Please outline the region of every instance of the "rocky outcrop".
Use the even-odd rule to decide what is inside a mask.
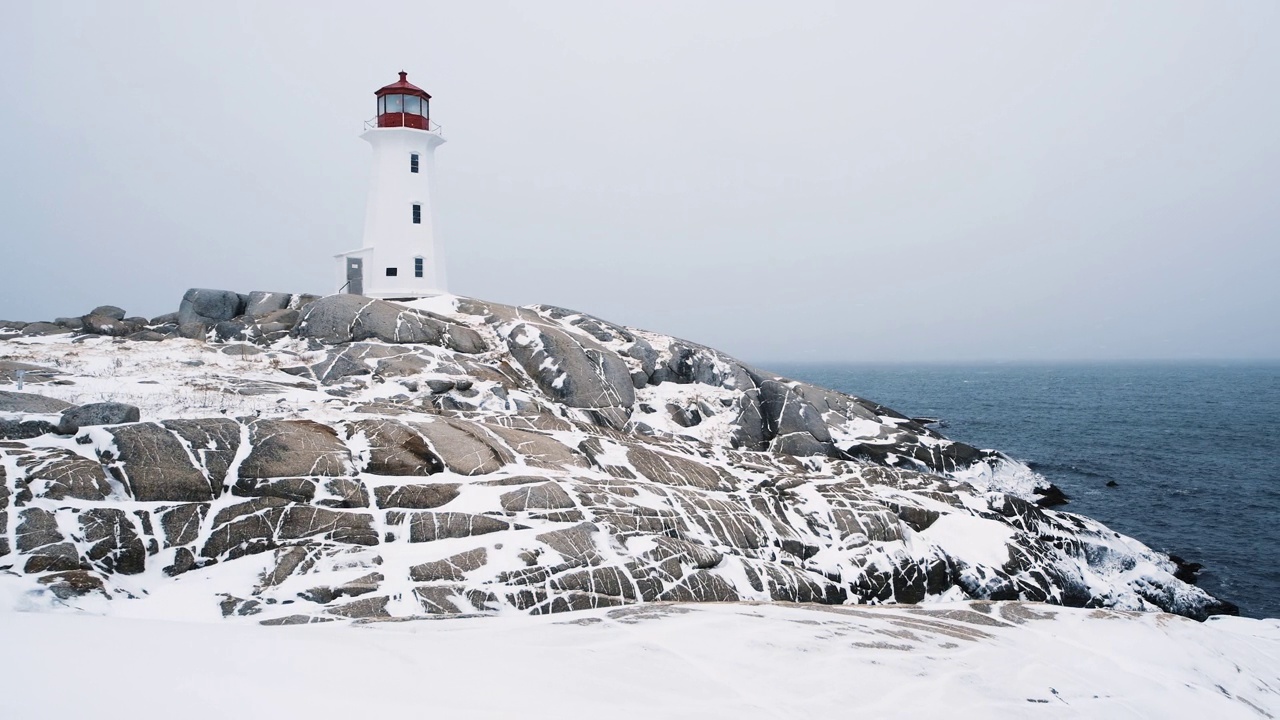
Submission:
[[[141,321],[109,307],[53,324],[67,339],[22,340],[27,324],[3,342],[24,343],[24,363],[0,360],[0,379],[13,380],[20,369],[42,394],[0,392],[0,460],[0,564],[32,576],[33,587],[73,604],[87,595],[122,602],[158,577],[176,584],[198,576],[210,603],[230,618],[254,617],[273,624],[415,615],[509,611],[544,613],[658,601],[777,601],[819,603],[915,603],[937,598],[1022,599],[1089,607],[1160,608],[1199,618],[1232,608],[1190,584],[1188,568],[1090,520],[1043,507],[1063,500],[1035,473],[999,453],[968,446],[881,405],[753,369],[715,350],[552,306],[513,307],[462,299],[403,304],[352,296],[312,298],[281,293],[191,290],[178,315]],[[88,393],[59,385],[83,379],[70,350],[107,359],[138,404],[66,405]],[[138,332],[198,338],[214,345],[174,341],[162,359]],[[52,414],[61,414],[60,438],[46,436]],[[142,330],[111,340],[117,324]]]
[[[68,450],[52,450],[38,455],[34,454],[20,459],[18,465],[26,469],[25,480],[28,491],[40,497],[56,501],[68,500],[105,501],[111,493],[111,488],[102,465]]]
[[[39,414],[58,414],[74,406],[70,403],[41,395],[8,391],[0,391],[0,412]]]
[[[561,330],[525,323],[517,323],[503,331],[509,350],[544,394],[558,402],[573,408],[630,408],[636,400],[630,373],[624,361],[615,353],[606,350],[597,343],[583,337],[573,337]]]
[[[389,343],[420,343],[440,346],[466,353],[482,352],[486,349],[482,338],[471,329],[422,312],[412,310],[389,302],[352,295],[334,295],[320,299],[309,306],[294,329],[296,335],[333,344],[374,339]]]
[[[124,484],[130,494],[139,501],[191,502],[212,500],[221,489],[221,484],[214,486],[205,470],[199,467],[192,452],[179,436],[170,429],[155,423],[142,423],[116,427],[110,430],[116,450],[111,467],[114,476]]]
[[[242,478],[264,478],[311,475],[332,476],[349,475],[352,469],[350,452],[333,428],[308,420],[254,420],[247,423],[252,450],[240,466],[238,475]]]

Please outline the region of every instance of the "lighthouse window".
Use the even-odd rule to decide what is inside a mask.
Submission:
[[[398,113],[403,112],[403,95],[397,95],[388,95],[384,97],[385,101],[385,112],[390,113]]]
[[[415,224],[421,224],[421,204],[414,204],[412,207],[412,222]]]
[[[417,96],[407,95],[404,98],[404,112],[411,114],[420,115],[421,113],[421,98]]]
[[[425,118],[429,116],[429,101],[426,99],[422,99],[422,114]]]
[[[424,259],[420,257],[414,258],[414,276],[421,279],[424,275]]]
[[[394,277],[398,275],[398,268],[394,267],[387,267],[386,270],[386,276],[390,277]]]
[[[410,167],[411,173],[419,173],[419,154],[413,153],[410,158]]]

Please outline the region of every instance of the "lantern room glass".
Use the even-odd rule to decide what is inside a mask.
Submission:
[[[398,113],[403,112],[403,95],[395,94],[384,96],[385,104],[385,113]]]
[[[421,115],[421,98],[413,95],[404,95],[404,112],[408,114]]]

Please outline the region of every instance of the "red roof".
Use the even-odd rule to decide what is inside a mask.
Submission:
[[[431,96],[423,90],[407,81],[407,73],[404,71],[399,71],[399,81],[383,87],[376,91],[375,95],[379,97],[390,94],[402,94],[415,95],[429,99]]]

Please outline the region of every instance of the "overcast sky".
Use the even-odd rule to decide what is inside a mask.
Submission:
[[[438,150],[438,210],[453,292],[512,304],[551,303],[712,345],[749,361],[1202,358],[1280,358],[1280,2],[688,2],[577,3],[67,2],[10,0],[0,6],[0,317],[31,320],[78,314],[106,302],[149,316],[174,310],[187,287],[332,293],[333,254],[360,246],[370,151],[358,133],[375,111],[374,91],[402,71],[433,95],[433,115],[449,141]]]

